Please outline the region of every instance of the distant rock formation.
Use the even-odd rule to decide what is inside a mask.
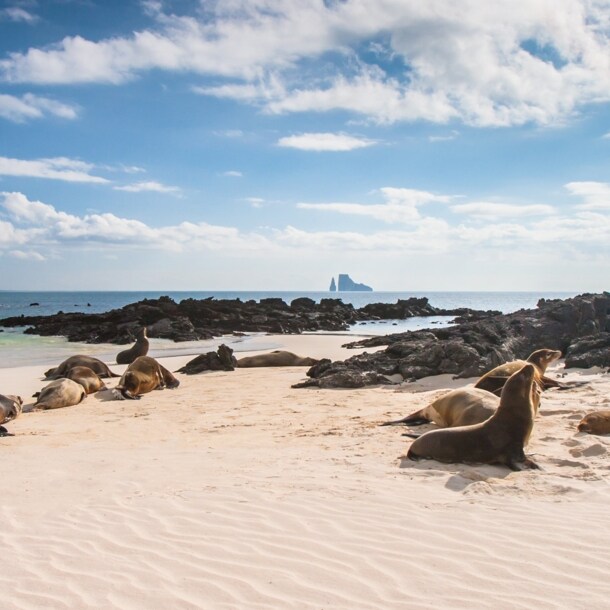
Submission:
[[[339,274],[338,279],[338,291],[373,291],[373,288],[364,284],[357,283],[352,280],[348,274]]]
[[[331,282],[330,284],[329,291],[334,292],[337,290],[335,281],[334,276],[332,279],[331,277]]]

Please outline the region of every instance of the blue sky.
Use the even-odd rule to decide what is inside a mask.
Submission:
[[[607,289],[610,266],[610,0],[428,0],[179,0],[173,1],[3,0],[0,13],[0,289],[325,290],[332,276],[342,271],[378,290],[547,290],[596,291]]]

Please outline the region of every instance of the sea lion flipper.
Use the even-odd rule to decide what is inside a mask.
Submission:
[[[404,433],[400,435],[416,439],[420,437],[421,436],[423,435],[418,434],[408,433]],[[411,459],[413,459],[412,457]]]
[[[541,470],[541,467],[535,462],[529,458],[526,457],[525,459],[517,461],[518,460],[509,460],[506,464],[511,470],[516,471],[522,471],[528,469],[536,469]]]
[[[429,419],[424,417],[418,412],[417,412],[398,420],[389,421],[378,424],[381,426],[411,425],[413,426],[422,425],[430,423]]]
[[[0,437],[13,436],[15,435],[13,434],[8,432],[8,431],[4,426],[0,426]]]

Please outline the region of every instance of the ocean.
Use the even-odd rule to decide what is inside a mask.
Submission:
[[[486,310],[491,309],[506,313],[535,307],[539,299],[567,298],[575,296],[577,292],[364,292],[260,291],[256,292],[234,291],[159,291],[115,292],[111,291],[69,292],[0,291],[0,318],[22,315],[51,315],[59,311],[97,313],[109,311],[146,298],[151,299],[166,295],[178,302],[187,298],[202,299],[212,297],[223,299],[259,300],[263,298],[281,298],[288,303],[299,297],[308,297],[318,302],[324,298],[337,298],[358,308],[370,303],[381,302],[394,303],[399,299],[427,297],[432,306],[449,309],[463,307]],[[57,364],[69,356],[78,353],[92,355],[112,362],[119,347],[107,344],[93,345],[67,342],[63,337],[42,337],[23,334],[23,328],[5,329],[0,334],[0,367],[8,367],[45,364]],[[235,352],[248,351],[251,337],[235,337],[231,336],[207,341],[176,343],[168,340],[151,339],[150,353],[153,357],[198,354],[215,349],[222,342],[229,344]],[[345,335],[378,335],[450,324],[450,319],[444,316],[358,324],[353,326]],[[270,349],[281,347],[280,343],[271,336],[266,347]]]

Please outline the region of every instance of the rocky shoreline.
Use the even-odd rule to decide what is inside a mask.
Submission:
[[[388,335],[350,343],[345,347],[369,347],[387,345],[385,350],[357,355],[344,361],[324,360],[313,366],[307,373],[310,379],[293,387],[359,387],[399,381],[410,381],[433,375],[449,373],[459,377],[478,376],[500,364],[518,358],[526,358],[531,352],[541,348],[560,349],[565,356],[565,367],[610,367],[610,292],[598,294],[584,294],[570,299],[540,300],[536,309],[521,310],[510,314],[500,314],[462,321],[456,326]]]
[[[393,304],[375,303],[357,309],[339,299],[327,298],[317,303],[308,297],[296,298],[289,304],[278,298],[242,301],[238,299],[185,299],[177,303],[166,295],[157,299],[146,299],[108,312],[97,314],[60,312],[45,316],[20,316],[1,319],[0,326],[11,327],[27,326],[25,333],[46,336],[64,336],[72,342],[125,344],[132,342],[141,326],[146,326],[148,337],[170,339],[177,342],[208,339],[234,333],[247,333],[258,332],[278,334],[297,334],[315,331],[346,331],[351,325],[364,321],[402,319],[425,316],[453,316],[458,322],[490,318],[500,313],[495,311],[480,311],[463,308],[447,310],[431,306],[426,298],[409,298]]]

